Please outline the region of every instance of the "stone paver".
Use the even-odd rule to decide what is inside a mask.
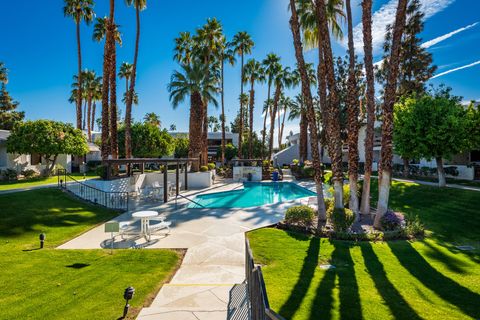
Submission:
[[[273,224],[281,220],[287,207],[299,202],[299,200],[251,208],[235,209],[186,209],[187,200],[181,199],[176,205],[174,201],[158,206],[152,203],[138,204],[136,209],[121,215],[113,220],[120,221],[131,220],[131,212],[142,209],[153,209],[166,216],[167,220],[172,222],[171,233],[166,236],[154,236],[149,243],[144,239],[133,238],[122,241],[119,239],[113,243],[115,248],[128,248],[134,245],[146,248],[186,248],[187,252],[179,269],[169,283],[163,286],[150,306],[142,309],[137,319],[174,320],[206,319],[211,320],[226,319],[230,291],[235,284],[242,283],[245,277],[245,254],[244,250],[245,232],[257,228]],[[59,249],[109,248],[111,244],[108,234],[104,233],[104,225],[100,225],[86,233],[60,246]],[[236,182],[228,184],[218,184],[208,190],[202,190],[201,193],[231,190],[242,186]],[[196,190],[184,193],[185,196],[192,197],[201,192]]]

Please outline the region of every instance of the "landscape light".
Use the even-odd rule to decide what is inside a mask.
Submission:
[[[40,244],[40,248],[43,248],[44,246],[44,242],[46,238],[46,237],[45,233],[41,233],[39,236]]]
[[[125,289],[124,294],[124,299],[126,300],[126,304],[124,308],[123,316],[123,320],[125,318],[128,312],[130,306],[128,302],[133,298],[135,291],[136,290],[132,287],[129,287]]]

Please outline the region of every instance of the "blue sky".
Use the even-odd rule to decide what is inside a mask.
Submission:
[[[240,2],[220,0],[185,0],[180,3],[176,1],[148,0],[148,9],[141,13],[142,27],[139,58],[137,88],[141,104],[133,109],[134,118],[140,120],[146,112],[155,112],[160,115],[163,125],[167,127],[174,123],[181,132],[188,128],[188,104],[173,110],[168,99],[167,85],[173,70],[179,67],[173,60],[173,39],[182,31],[193,31],[211,17],[217,17],[222,23],[226,34],[229,39],[238,31],[248,31],[256,44],[251,57],[262,60],[268,52],[274,52],[281,56],[283,64],[293,66],[295,62],[291,36],[288,23],[287,0],[244,0]],[[43,1],[19,0],[15,1],[0,1],[0,33],[2,41],[0,48],[0,61],[4,61],[9,71],[9,91],[21,104],[20,109],[25,111],[28,119],[46,118],[74,122],[74,105],[67,103],[73,74],[77,71],[75,27],[72,20],[64,17],[62,11],[63,1]],[[480,98],[480,22],[480,1],[462,0],[421,0],[427,16],[425,30],[421,35],[438,66],[438,77],[429,81],[436,85],[443,83],[453,88],[453,92],[467,100]],[[117,49],[119,65],[122,61],[132,61],[135,31],[135,19],[134,10],[125,6],[123,1],[117,1],[116,20],[123,34],[123,46]],[[394,21],[395,0],[374,1],[374,33],[375,61],[380,60],[382,39],[385,25]],[[101,75],[103,46],[91,40],[93,26],[81,25],[82,41],[83,67],[95,70]],[[238,108],[237,98],[240,91],[240,69],[238,65],[226,68],[226,106],[228,123],[234,117]],[[362,56],[360,0],[352,0],[357,49],[357,54]],[[98,18],[108,13],[108,0],[97,1],[95,9]],[[259,102],[255,112],[255,129],[259,130],[263,124]],[[256,102],[266,100],[266,87],[259,85],[256,91]],[[345,40],[334,43],[334,54],[345,55]],[[297,131],[298,124],[289,122],[284,132]],[[316,51],[306,52],[306,58],[312,62],[316,60]],[[123,94],[124,83],[118,79],[119,96]],[[219,111],[212,107],[209,112],[218,116]],[[296,91],[289,91],[289,95],[295,95]]]

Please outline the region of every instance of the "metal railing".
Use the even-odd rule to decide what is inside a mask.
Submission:
[[[76,179],[68,174],[64,168],[60,170],[57,170],[58,184],[59,188],[69,192],[74,195],[82,199],[111,209],[128,211],[129,207],[129,192],[109,192],[98,189]]]
[[[262,271],[260,266],[255,266],[253,256],[248,239],[245,240],[246,252],[246,256],[245,267],[247,288],[250,304],[250,319],[255,320],[286,320],[281,316],[277,314],[277,313],[270,309],[265,283],[263,277]]]
[[[175,202],[178,198],[179,197],[187,200],[196,205],[201,206],[199,207],[204,208],[206,207],[201,204],[187,197],[180,194],[176,195],[175,200]]]

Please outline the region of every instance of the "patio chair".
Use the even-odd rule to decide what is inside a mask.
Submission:
[[[146,187],[142,189],[138,188],[138,190],[139,198],[142,200],[153,200],[153,191],[151,188],[147,187]]]
[[[137,234],[139,232],[136,232],[135,228],[133,225],[135,221],[121,221],[123,222],[119,222],[119,235],[120,235],[122,240],[123,240],[125,235]]]
[[[171,221],[165,221],[165,217],[161,216],[158,217],[150,219],[149,231],[152,233],[165,229],[167,229],[167,232],[164,234],[169,234],[170,232]],[[152,225],[152,222],[156,222],[154,223]]]

